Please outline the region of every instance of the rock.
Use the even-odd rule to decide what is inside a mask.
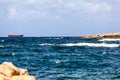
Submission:
[[[14,76],[10,79],[13,80],[35,80],[35,77],[26,75],[21,75],[23,76]]]
[[[28,73],[27,69],[25,69],[19,68],[19,75],[28,75]]]
[[[0,72],[4,75],[8,77],[14,76],[15,75],[19,75],[19,68],[15,67],[11,62],[6,62],[2,63],[2,64],[0,68]]]
[[[10,62],[2,62],[4,63],[0,64],[0,80],[36,80],[34,76],[30,76],[28,73],[27,69],[19,68],[18,68],[15,66]]]
[[[0,74],[0,80],[10,80],[10,78],[8,78],[5,76]]]
[[[104,34],[100,34],[92,35],[80,36],[80,38],[120,38],[120,33],[106,33]]]

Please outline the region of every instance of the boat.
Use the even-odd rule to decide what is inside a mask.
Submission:
[[[25,35],[22,34],[18,35],[10,34],[7,36],[10,38],[21,38]]]
[[[24,36],[25,35],[8,35],[9,38],[20,38]]]

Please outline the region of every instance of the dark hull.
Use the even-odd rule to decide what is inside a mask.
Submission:
[[[8,37],[13,38],[21,38],[25,35],[8,35]]]

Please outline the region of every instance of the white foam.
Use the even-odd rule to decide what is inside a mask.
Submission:
[[[44,43],[42,44],[38,44],[41,46],[53,46],[55,44]]]
[[[5,42],[5,40],[1,40],[1,42]]]
[[[114,44],[100,43],[73,43],[59,44],[54,44],[44,43],[42,44],[38,44],[41,46],[65,46],[69,47],[76,46],[83,46],[96,47],[112,47],[110,48],[115,47],[119,47],[120,45],[118,44]]]
[[[2,45],[0,45],[0,48],[4,48],[4,46]]]
[[[58,64],[62,61],[59,60],[55,60],[55,63]]]
[[[63,39],[63,37],[56,37],[52,39],[60,40],[58,39]]]
[[[10,54],[13,56],[15,56],[15,53]]]
[[[96,47],[119,47],[119,44],[113,44],[101,43],[69,43],[67,44],[59,44],[62,46],[83,46]]]
[[[120,38],[118,39],[107,38],[105,39],[101,39],[98,41],[120,41]]]

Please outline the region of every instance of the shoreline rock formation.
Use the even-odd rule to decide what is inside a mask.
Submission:
[[[0,64],[0,80],[36,80],[34,76],[30,76],[28,73],[27,69],[19,68],[18,68],[15,66],[10,62],[2,62],[4,63]]]
[[[100,34],[90,35],[82,36],[78,36],[81,38],[120,38],[120,33],[106,33],[104,34]]]

